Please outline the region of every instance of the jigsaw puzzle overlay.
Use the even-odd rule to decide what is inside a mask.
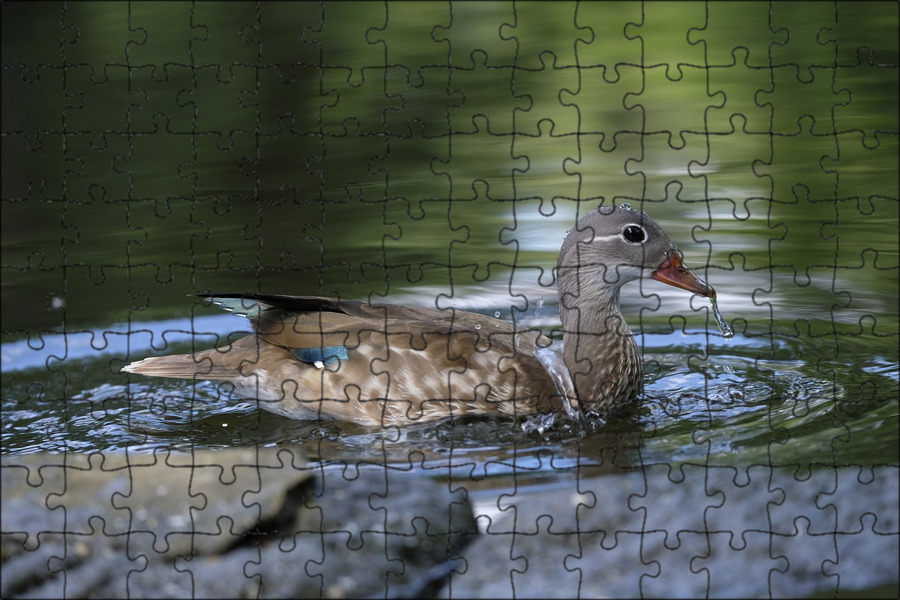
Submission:
[[[897,596],[900,591],[898,324],[898,87],[897,2],[636,2],[2,3],[2,504],[0,596],[7,597],[394,597]],[[687,266],[712,286],[734,338],[724,338],[707,298],[645,279],[621,289],[623,312],[643,358],[642,406],[604,419],[501,417],[458,419],[383,428],[331,421],[301,421],[257,409],[264,398],[241,398],[229,382],[148,378],[120,371],[134,360],[224,347],[251,331],[247,319],[212,308],[194,294],[221,293],[311,295],[436,309],[462,324],[462,309],[509,322],[509,353],[487,368],[508,373],[526,335],[545,334],[552,351],[563,347],[556,263],[564,237],[582,215],[625,203],[649,214],[677,245]],[[434,361],[451,386],[475,370],[474,356],[501,341],[480,331],[477,354]],[[293,357],[327,371],[347,357],[346,339],[324,354]],[[401,381],[377,352],[367,364],[375,379]],[[361,392],[356,379],[344,387],[348,401]]]

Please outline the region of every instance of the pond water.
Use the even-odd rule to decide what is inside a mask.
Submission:
[[[321,465],[372,464],[433,478],[459,478],[493,489],[518,489],[653,465],[770,466],[805,472],[900,466],[900,373],[898,351],[898,81],[896,4],[773,3],[451,3],[358,3],[168,4],[162,13],[149,4],[89,3],[3,3],[2,403],[0,453],[152,451],[157,448],[214,449],[232,446],[297,446]],[[629,284],[622,292],[623,310],[643,352],[646,390],[642,407],[629,417],[583,427],[562,419],[544,428],[500,419],[474,419],[379,431],[341,423],[299,422],[266,413],[215,384],[127,376],[120,367],[145,356],[209,348],[247,329],[245,320],[201,305],[192,294],[209,290],[326,296],[472,310],[541,329],[560,343],[554,265],[564,234],[588,209],[624,202],[650,213],[680,247],[687,265],[717,289],[719,308],[736,335],[725,340],[706,300],[650,281]]]
[[[133,357],[153,351],[139,342],[169,331],[171,353],[190,352],[190,342],[177,341],[177,332],[189,340],[192,327],[207,337],[238,335],[245,320],[226,314],[181,320],[132,325],[132,331],[104,330],[108,341],[97,348],[102,332],[88,334],[84,344],[69,342],[69,358],[60,362],[62,336],[36,351],[34,341],[3,345],[4,365],[46,362],[45,366],[4,370],[3,447],[6,453],[81,451],[150,451],[157,448],[213,448],[240,445],[298,445],[322,463],[365,462],[413,465],[428,472],[462,460],[483,477],[509,475],[519,470],[539,479],[552,479],[576,467],[599,466],[605,449],[615,449],[617,467],[638,467],[648,464],[707,463],[742,467],[756,464],[797,465],[807,470],[818,465],[889,464],[897,463],[896,348],[891,338],[843,339],[843,356],[854,356],[848,363],[829,360],[834,352],[834,337],[778,338],[746,328],[738,338],[726,339],[714,328],[667,330],[653,325],[637,337],[644,351],[646,396],[640,410],[618,421],[581,424],[562,419],[546,428],[504,419],[469,419],[458,422],[447,421],[382,431],[350,424],[295,421],[257,410],[255,403],[234,396],[227,385],[129,376],[118,372],[127,339]],[[523,321],[525,327],[549,320],[542,317]],[[555,307],[547,302],[541,312],[552,313]]]

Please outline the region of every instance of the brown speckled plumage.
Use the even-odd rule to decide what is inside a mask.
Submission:
[[[564,327],[563,358],[575,389],[561,389],[536,354],[551,342],[537,331],[516,331],[511,323],[469,312],[336,300],[331,298],[250,294],[211,294],[213,301],[250,318],[256,332],[223,347],[187,355],[152,357],[127,365],[122,371],[152,376],[229,381],[241,396],[259,400],[261,408],[293,418],[346,420],[372,426],[402,425],[464,414],[496,414],[516,416],[538,413],[598,410],[605,413],[632,402],[641,391],[641,354],[619,309],[618,294],[623,283],[646,276],[708,296],[712,290],[681,264],[677,250],[660,227],[644,213],[622,207],[598,209],[582,217],[563,243],[557,268],[561,319]],[[296,349],[345,348],[345,356],[321,361],[298,360]]]

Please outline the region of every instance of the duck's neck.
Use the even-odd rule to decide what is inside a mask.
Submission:
[[[594,410],[605,413],[630,402],[641,390],[642,377],[641,356],[637,345],[619,307],[617,289],[583,290],[577,295],[571,291],[571,286],[560,285],[560,313],[564,331],[563,348],[564,361],[572,377],[576,393],[584,411]]]

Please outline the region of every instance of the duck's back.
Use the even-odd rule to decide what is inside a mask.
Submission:
[[[369,425],[406,424],[465,414],[499,414],[514,415],[565,411],[555,383],[535,354],[550,341],[536,331],[516,331],[511,323],[469,312],[337,300],[319,297],[218,294],[211,300],[250,319],[256,332],[227,346],[190,355],[157,357],[133,364],[129,370],[149,375],[231,381],[241,396],[258,399],[264,409],[294,418],[334,418]]]

